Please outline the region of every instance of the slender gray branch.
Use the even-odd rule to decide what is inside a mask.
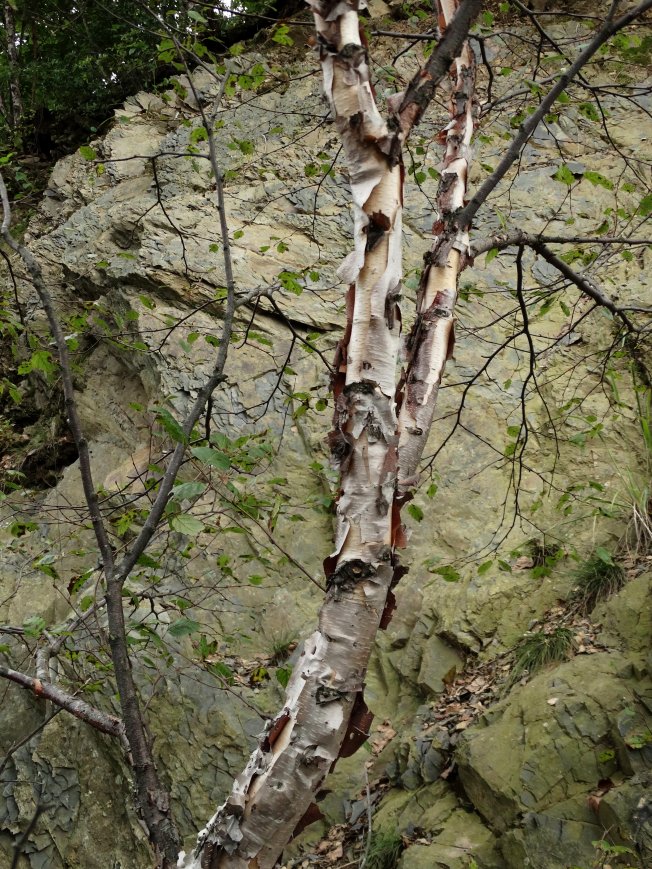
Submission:
[[[579,240],[553,236],[541,236],[531,235],[522,231],[517,230],[510,233],[472,243],[470,250],[471,258],[491,249],[498,249],[514,246],[521,248],[529,247],[537,253],[586,295],[593,299],[596,303],[605,308],[621,320],[630,332],[638,332],[639,330],[630,319],[624,311],[634,309],[619,306],[588,276],[575,270],[548,247],[546,243],[575,243]],[[629,240],[612,239],[612,243],[629,243]],[[643,240],[637,240],[641,244],[646,244],[650,242]]]
[[[490,237],[473,241],[470,246],[469,255],[473,258],[492,249],[499,249],[522,244],[528,244],[535,239],[545,244],[569,244],[576,245],[595,244],[599,245],[652,246],[652,238],[641,238],[621,236],[580,236],[576,237],[541,234],[535,236],[518,230],[507,233],[503,233]]]
[[[226,379],[224,372],[233,326],[236,307],[236,297],[222,177],[215,146],[213,123],[209,121],[195,92],[207,133],[209,146],[209,157],[215,180],[226,281],[227,299],[219,348],[213,371],[199,393],[182,426],[183,440],[176,445],[156,497],[149,514],[130,550],[116,568],[116,577],[123,583],[150,542],[160,523],[171,491],[184,458],[186,447],[194,427],[216,387]],[[216,102],[216,108],[221,101],[229,74],[227,66]],[[193,89],[192,75],[188,76]]]
[[[30,691],[39,698],[49,701],[100,731],[123,740],[124,736],[124,725],[121,719],[97,709],[82,699],[66,692],[51,683],[33,677],[0,664],[0,676]]]

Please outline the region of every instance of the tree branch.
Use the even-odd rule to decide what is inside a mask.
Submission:
[[[34,678],[0,664],[0,677],[4,678],[17,684],[43,700],[49,701],[100,731],[111,736],[117,737],[124,743],[125,730],[123,721],[119,718],[103,712],[92,706],[85,701],[66,692],[49,682]]]
[[[534,236],[519,230],[517,230],[505,235],[499,235],[487,240],[476,242],[471,245],[470,252],[472,258],[491,249],[498,249],[514,246],[521,248],[525,246],[530,247],[565,277],[599,305],[605,308],[621,320],[629,331],[635,333],[640,331],[625,313],[626,308],[618,306],[591,278],[575,270],[548,247],[546,242],[571,243],[576,243],[575,239],[569,240],[563,237],[549,236]],[[627,242],[627,240],[613,239],[611,243]],[[643,239],[634,243],[647,244]]]

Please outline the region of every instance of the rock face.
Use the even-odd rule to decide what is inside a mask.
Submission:
[[[596,843],[606,836],[649,856],[650,848],[650,573],[640,573],[591,615],[599,646],[514,685],[456,736],[423,737],[422,727],[442,691],[474,660],[502,663],[526,631],[572,593],[574,564],[599,544],[613,548],[625,529],[627,479],[639,479],[643,450],[625,363],[613,362],[611,394],[601,388],[604,354],[612,342],[610,322],[598,312],[568,333],[568,306],[535,315],[541,352],[539,389],[529,394],[524,412],[531,431],[515,514],[509,426],[520,425],[521,393],[528,369],[523,338],[513,339],[466,396],[463,424],[437,459],[430,494],[416,494],[408,574],[397,591],[399,605],[388,631],[380,635],[367,682],[367,703],[400,734],[375,761],[377,772],[390,765],[397,784],[382,801],[375,824],[396,827],[414,840],[401,857],[401,868],[557,869],[593,865]],[[276,674],[314,619],[321,593],[305,574],[321,582],[321,560],[330,552],[332,479],[323,442],[331,413],[317,399],[327,397],[328,363],[343,323],[343,294],[335,270],[349,249],[349,196],[336,133],[328,124],[314,58],[302,49],[274,46],[262,56],[244,55],[235,62],[242,81],[218,109],[218,159],[226,174],[227,209],[238,293],[264,292],[240,307],[227,381],[215,394],[209,427],[231,441],[248,434],[249,471],[243,465],[230,496],[217,473],[192,510],[214,524],[190,539],[166,526],[155,549],[162,568],[135,576],[130,621],[139,683],[147,704],[159,762],[172,791],[176,815],[189,843],[225,793],[268,713],[282,702]],[[129,514],[130,497],[143,492],[143,476],[155,475],[171,444],[160,411],[182,417],[211,369],[220,332],[225,279],[215,202],[198,104],[211,112],[220,82],[203,70],[164,95],[138,94],[119,110],[111,130],[95,144],[97,162],[73,154],[58,163],[27,237],[47,274],[67,329],[80,338],[76,375],[80,408],[97,482],[115,513],[116,545],[136,532],[143,517]],[[26,839],[21,866],[41,869],[149,866],[148,850],[131,806],[129,780],[116,746],[62,713],[38,730],[51,713],[17,689],[0,686],[0,758],[13,748],[0,773],[0,865],[10,865],[14,845],[39,806],[42,814]],[[19,492],[0,505],[0,623],[58,625],[71,614],[71,587],[97,565],[93,538],[84,524],[79,470],[73,462],[50,491]],[[551,180],[562,161],[573,159],[614,180],[626,167],[594,151],[589,120],[573,107],[529,144],[518,176],[485,219],[482,235],[500,230],[502,215],[533,232],[566,221],[567,186]],[[432,442],[433,451],[447,435],[467,379],[512,327],[512,263],[504,255],[466,271],[457,343]],[[406,205],[406,312],[414,299],[414,274],[428,245],[436,180],[416,169],[421,189],[409,184]],[[115,698],[104,692],[103,622],[99,616],[92,632],[61,664],[61,680],[86,679],[91,698],[115,711]],[[573,232],[590,232],[613,205],[613,190],[583,181],[573,188]],[[650,251],[637,260],[604,258],[601,275],[639,304]],[[328,821],[341,820],[341,799],[359,789],[365,757],[354,757],[338,768],[326,807]],[[474,184],[500,155],[511,121],[498,118],[479,144]],[[623,150],[640,147],[631,111],[606,99]],[[532,537],[559,547],[554,565],[538,574],[523,545]],[[419,132],[420,159],[436,163],[434,137],[446,117],[437,109]],[[540,292],[553,279],[545,264],[527,259],[527,281]],[[20,295],[32,329],[43,331],[43,318],[25,282]],[[28,670],[36,639],[28,635],[11,659]],[[180,479],[210,481],[207,469],[188,463]],[[398,61],[399,75],[410,75],[416,62],[412,53]],[[102,595],[85,579],[89,602]],[[553,498],[545,482],[554,466]]]

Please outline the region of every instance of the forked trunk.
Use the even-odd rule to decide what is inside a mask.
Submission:
[[[352,753],[367,737],[371,718],[362,699],[365,675],[376,632],[392,609],[391,587],[402,573],[395,550],[405,540],[399,517],[401,499],[397,495],[399,425],[396,414],[396,377],[400,336],[401,223],[403,182],[402,145],[411,125],[394,122],[391,130],[378,112],[370,82],[367,52],[360,39],[356,0],[309,0],[314,13],[325,89],[344,146],[354,205],[354,248],[338,272],[348,286],[346,331],[336,353],[333,389],[335,402],[334,424],[329,439],[332,456],[341,473],[334,552],[324,562],[329,591],[320,612],[318,630],[306,641],[288,686],[284,709],[271,723],[227,799],[199,837],[196,859],[189,866],[205,869],[272,869],[297,827],[319,815],[313,799],[338,757]]]

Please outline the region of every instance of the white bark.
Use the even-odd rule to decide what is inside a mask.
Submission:
[[[407,340],[408,353],[399,418],[399,455],[400,459],[398,494],[401,500],[408,498],[418,481],[418,467],[431,426],[441,381],[447,359],[452,355],[454,340],[454,308],[456,303],[459,274],[464,266],[469,246],[468,232],[455,229],[453,222],[454,214],[464,206],[471,152],[471,143],[476,121],[476,107],[474,102],[475,64],[473,53],[467,40],[454,63],[455,77],[450,104],[451,120],[446,129],[446,147],[437,201],[439,216],[433,228],[434,237],[422,275],[417,302],[417,320]],[[440,26],[443,30],[452,20],[458,4],[456,0],[439,0]]]
[[[284,709],[269,726],[264,739],[235,783],[229,797],[209,824],[200,843],[202,867],[272,867],[340,753],[356,699],[360,697],[369,656],[394,573],[392,550],[392,507],[397,471],[397,422],[394,409],[395,378],[401,325],[397,305],[401,272],[402,166],[384,152],[390,141],[388,126],[378,112],[372,91],[365,47],[361,45],[356,4],[314,2],[313,6],[327,97],[347,155],[354,209],[354,248],[338,272],[349,285],[347,330],[338,352],[335,391],[336,410],[331,445],[334,458],[342,469],[335,551],[325,564],[329,587],[316,632],[307,641],[288,688]],[[358,723],[364,740],[366,732],[365,708],[361,703]]]

